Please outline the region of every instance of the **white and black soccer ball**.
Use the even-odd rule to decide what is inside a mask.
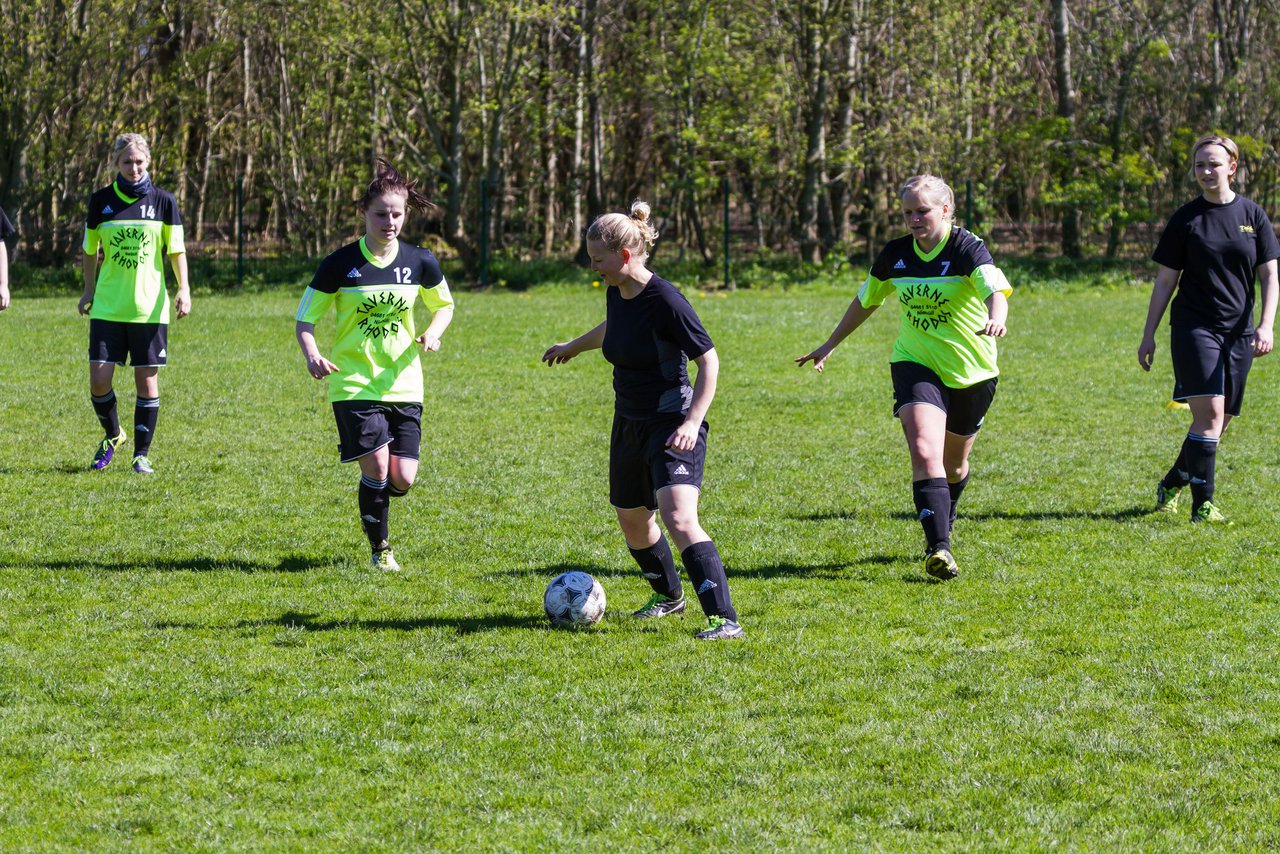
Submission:
[[[603,587],[593,576],[585,572],[575,570],[563,573],[549,583],[544,594],[544,611],[554,627],[586,627],[598,623],[605,613],[606,599]]]

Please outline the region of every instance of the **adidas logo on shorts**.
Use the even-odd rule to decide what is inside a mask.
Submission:
[[[906,268],[905,262],[900,258],[894,266],[893,269],[897,270],[901,270]]]
[[[361,273],[356,269],[352,268],[350,272],[347,274],[347,278],[353,279],[362,277]]]
[[[688,476],[690,473],[686,466],[684,464],[680,464],[672,473],[673,475],[684,476]]]
[[[103,208],[102,213],[104,215],[110,215],[114,213],[114,212],[110,205],[108,205]]]

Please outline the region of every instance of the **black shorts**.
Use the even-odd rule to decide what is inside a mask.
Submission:
[[[902,407],[911,404],[922,403],[934,406],[946,413],[946,432],[965,437],[975,435],[982,425],[995,394],[998,376],[964,388],[953,388],[945,385],[937,374],[926,366],[910,361],[891,362],[891,373],[894,391],[894,405],[893,414],[897,416]]]
[[[339,435],[339,451],[342,462],[350,462],[391,444],[390,455],[415,460],[419,458],[421,435],[421,405],[409,403],[388,403],[366,400],[332,402]]]
[[[1230,335],[1203,328],[1171,327],[1170,353],[1175,377],[1173,399],[1181,402],[1193,397],[1216,396],[1224,397],[1224,411],[1233,416],[1240,415],[1246,381],[1253,359],[1253,335]]]
[[[682,417],[647,420],[631,420],[615,414],[610,443],[609,465],[610,477],[610,502],[614,507],[625,509],[644,507],[650,510],[657,509],[656,492],[667,486],[685,484],[701,488],[709,427],[706,421],[701,424],[694,449],[688,452],[666,447],[665,442],[683,421]]]
[[[89,362],[126,365],[126,356],[133,367],[158,367],[167,365],[167,324],[124,322],[90,318],[89,335]]]

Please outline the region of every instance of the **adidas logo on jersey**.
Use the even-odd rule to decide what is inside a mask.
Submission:
[[[672,473],[673,475],[684,476],[688,476],[690,473],[686,466],[684,464],[680,464]]]
[[[697,594],[701,594],[718,587],[718,585],[710,579],[705,579],[697,590]]]
[[[905,262],[901,259],[899,259],[892,269],[899,270],[906,268]]]
[[[103,208],[102,213],[104,215],[110,215],[114,213],[114,211],[109,204]]]
[[[347,275],[347,278],[353,279],[362,277],[361,273],[353,267]]]

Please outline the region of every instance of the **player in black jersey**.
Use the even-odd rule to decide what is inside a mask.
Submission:
[[[1171,357],[1175,376],[1173,399],[1188,403],[1193,420],[1174,465],[1157,485],[1157,511],[1176,512],[1183,487],[1190,485],[1192,522],[1222,522],[1225,518],[1214,502],[1215,464],[1219,442],[1232,417],[1240,414],[1246,380],[1253,360],[1272,351],[1278,291],[1277,268],[1280,246],[1269,218],[1258,205],[1231,190],[1231,180],[1238,167],[1238,148],[1230,138],[1209,134],[1194,143],[1192,175],[1201,187],[1201,196],[1180,208],[1169,220],[1152,258],[1159,265],[1138,354],[1139,365],[1149,372],[1156,351],[1155,335],[1163,313],[1170,304]],[[1253,323],[1256,282],[1262,285],[1261,312],[1256,328]]]
[[[438,351],[453,314],[453,300],[438,262],[430,251],[398,240],[409,207],[424,209],[431,202],[385,160],[378,159],[376,175],[358,204],[365,223],[365,236],[329,255],[321,264],[301,300],[296,316],[296,336],[311,377],[326,380],[337,425],[341,462],[357,461],[362,473],[357,494],[361,522],[369,542],[373,568],[394,571],[401,569],[390,547],[388,518],[390,498],[405,495],[414,483],[419,465],[424,387],[419,351]],[[330,358],[321,354],[314,335],[315,324],[333,310],[337,318]],[[419,336],[414,326],[414,305],[420,298],[433,316],[428,328]],[[440,436],[431,435],[429,441],[441,443]]]
[[[9,275],[8,264],[8,253],[5,241],[16,233],[15,228],[2,209],[0,209],[0,311],[7,309],[10,303]]]
[[[698,521],[698,508],[708,428],[704,419],[717,387],[718,359],[714,346],[691,305],[675,287],[646,268],[645,263],[657,235],[649,222],[650,206],[640,201],[632,203],[630,215],[612,212],[596,219],[587,232],[587,248],[593,267],[607,284],[606,321],[571,341],[552,345],[541,358],[550,365],[563,363],[586,351],[599,348],[614,368],[615,411],[610,446],[610,498],[628,546],[654,593],[633,616],[651,619],[685,611],[685,599],[670,547],[656,519],[655,510],[676,543],[709,625],[695,636],[704,641],[740,637],[744,634],[731,601],[727,579],[718,550]],[[691,359],[698,367],[696,382],[689,382],[686,362]]]
[[[82,262],[84,292],[77,308],[90,317],[89,340],[90,386],[94,410],[105,433],[90,466],[97,471],[106,468],[126,436],[120,427],[113,384],[115,365],[133,364],[136,389],[133,470],[142,475],[153,471],[148,455],[157,425],[160,402],[158,384],[159,368],[167,364],[167,336],[170,306],[163,265],[168,257],[178,285],[173,301],[179,318],[188,314],[191,307],[183,227],[173,195],[153,185],[147,170],[152,159],[146,138],[130,132],[116,139],[112,155],[119,172],[112,184],[91,194],[86,218]]]

